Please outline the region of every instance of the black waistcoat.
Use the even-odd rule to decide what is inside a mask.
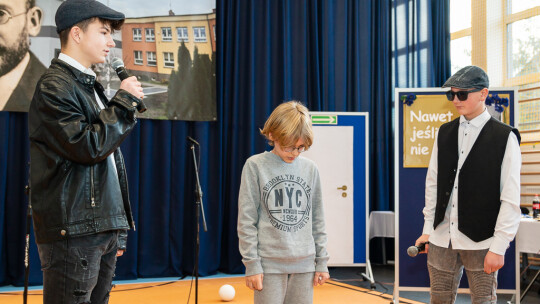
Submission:
[[[434,229],[443,221],[457,172],[459,174],[458,189],[458,230],[477,243],[493,236],[500,207],[500,184],[501,168],[508,139],[510,132],[514,132],[520,142],[520,136],[518,130],[492,118],[484,125],[470,151],[459,172],[457,170],[459,154],[458,147],[458,140],[459,118],[441,126],[438,135],[438,164],[437,187],[437,200],[434,224]]]

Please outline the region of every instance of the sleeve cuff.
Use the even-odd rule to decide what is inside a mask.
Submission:
[[[121,250],[126,250],[127,246],[127,241],[128,235],[126,230],[120,230],[118,236],[118,249]]]
[[[317,259],[316,258],[316,262],[315,271],[318,272],[329,272],[327,265],[328,258],[327,258],[319,260]]]
[[[489,249],[491,252],[501,255],[505,255],[505,253],[509,246],[509,242],[505,240],[501,239],[494,235],[492,243]]]
[[[138,105],[141,101],[141,100],[137,98],[128,92],[122,89],[119,89],[116,93],[114,97],[112,98],[111,99],[109,103],[114,103],[119,105],[129,110],[135,111]]]
[[[262,266],[260,262],[260,259],[256,259],[258,260],[244,261],[244,265],[246,266],[246,271],[245,275],[248,276],[259,274],[264,272],[263,271]]]
[[[429,221],[425,221],[424,224],[423,231],[422,235],[423,234],[431,235],[433,231],[433,222]]]

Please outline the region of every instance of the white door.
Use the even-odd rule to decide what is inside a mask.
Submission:
[[[329,266],[337,266],[345,264],[349,265],[354,262],[354,238],[353,197],[354,193],[353,186],[353,144],[354,126],[313,126],[314,142],[310,149],[301,155],[313,160],[318,165],[322,187],[322,194],[324,206],[326,230],[328,237],[327,249],[330,255]]]

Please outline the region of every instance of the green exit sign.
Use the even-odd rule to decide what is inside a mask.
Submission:
[[[320,124],[337,125],[338,122],[337,115],[312,115],[311,118],[313,124]]]

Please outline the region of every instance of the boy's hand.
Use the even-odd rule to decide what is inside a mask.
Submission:
[[[428,253],[429,247],[428,240],[429,242],[429,236],[431,236],[427,234],[423,234],[416,240],[415,245],[415,246],[419,246],[424,243],[426,243],[424,251],[418,253]]]
[[[490,274],[498,270],[504,266],[504,255],[500,255],[489,251],[488,252],[485,257],[484,262],[484,272],[488,274]]]
[[[258,274],[250,276],[246,276],[246,286],[252,290],[259,290],[259,291],[263,289],[263,276],[265,276],[261,273],[262,274]]]
[[[123,255],[125,251],[126,250],[119,249],[118,251],[117,249],[117,253],[116,256],[119,257]]]
[[[328,272],[315,272],[315,274],[313,282],[313,286],[323,285],[330,277]]]
[[[132,76],[127,78],[121,82],[120,89],[122,89],[128,92],[134,96],[140,99],[144,99],[144,94],[143,92],[142,85],[137,79],[135,76]]]

